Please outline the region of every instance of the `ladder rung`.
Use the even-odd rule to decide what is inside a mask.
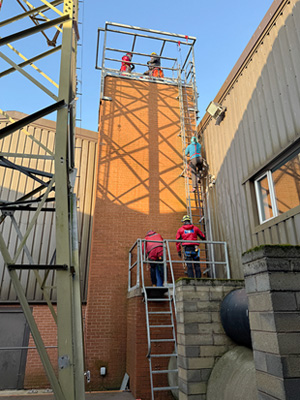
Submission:
[[[165,298],[148,298],[148,302],[156,302],[169,301],[169,298],[163,297]]]
[[[149,325],[150,328],[171,328],[174,326],[172,325]]]
[[[152,371],[152,374],[169,373],[170,372],[178,372],[178,369],[175,369],[171,370],[160,370]]]
[[[171,353],[173,354],[152,354],[151,353],[150,358],[154,358],[167,357],[177,357],[177,354]]]
[[[174,390],[178,389],[178,386],[173,386],[175,387],[168,386],[170,387],[157,387],[153,388],[153,391],[161,391]]]
[[[171,338],[173,339],[154,339],[150,341],[153,343],[168,342],[175,342],[175,339]]]
[[[149,314],[156,315],[154,314],[159,315],[166,314],[170,315],[172,313],[168,311],[161,311],[159,312],[148,312],[148,314]]]

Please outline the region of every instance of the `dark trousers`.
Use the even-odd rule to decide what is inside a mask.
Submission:
[[[193,188],[196,188],[197,186],[197,179],[202,169],[203,163],[202,157],[196,157],[192,159],[191,159],[189,163],[191,170],[192,180],[192,184]]]
[[[164,279],[163,268],[164,267],[163,262],[161,263],[150,263],[150,273],[151,281],[153,285],[162,286],[163,284]],[[161,260],[156,260],[159,261]]]
[[[200,260],[199,256],[198,251],[195,250],[195,245],[185,245],[187,246],[183,246],[184,250],[184,255],[187,266],[187,271],[189,279],[190,278],[201,278],[201,273],[200,264],[191,262],[194,261],[198,261]]]

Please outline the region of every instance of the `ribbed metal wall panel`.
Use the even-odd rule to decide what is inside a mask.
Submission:
[[[79,250],[81,273],[81,286],[83,299],[86,299],[87,293],[88,271],[95,188],[95,169],[97,146],[97,133],[77,128],[75,140],[75,166],[77,170],[77,176],[75,186],[75,192],[77,196],[78,218]],[[36,264],[49,264],[55,248],[55,212],[42,212],[39,216],[33,230],[30,234],[27,242],[27,246]],[[0,168],[0,200],[14,200],[22,194],[34,189],[37,185],[33,180],[18,172],[7,168]],[[45,151],[35,143],[24,133],[16,132],[0,141],[0,152],[8,152],[45,155]],[[42,119],[25,128],[32,135],[50,149],[54,151],[55,137],[55,122]],[[43,301],[43,297],[33,271],[20,271],[19,276],[28,300],[34,302]],[[8,274],[1,255],[0,260],[0,302],[12,302],[17,300]],[[1,231],[8,246],[10,254],[14,254],[19,244],[11,219],[7,217],[0,227]],[[50,160],[24,159],[19,158],[14,160],[9,159],[22,165],[48,172],[53,172],[53,164]],[[15,212],[15,218],[23,235],[26,231],[29,221],[28,212]],[[50,272],[47,278],[46,286],[55,286],[55,273]],[[24,251],[20,255],[16,263],[29,263]],[[22,118],[24,114],[10,111],[9,115],[15,120]],[[8,124],[4,117],[0,117],[0,129]],[[51,293],[52,300],[56,299],[55,288]],[[43,279],[46,272],[41,271],[40,274]]]
[[[212,230],[215,240],[224,240],[228,242],[233,278],[242,278],[241,253],[255,246],[268,243],[275,244],[281,243],[300,244],[300,215],[298,214],[277,223],[259,226],[256,214],[253,188],[247,178],[259,170],[268,162],[299,137],[300,133],[300,1],[296,1],[278,1],[273,15],[269,16],[269,23],[253,45],[245,56],[244,62],[233,76],[233,80],[218,95],[215,100],[227,107],[225,119],[218,125],[206,114],[199,127],[199,131],[203,133],[206,156],[210,169],[210,173],[216,177],[216,184],[210,189]]]

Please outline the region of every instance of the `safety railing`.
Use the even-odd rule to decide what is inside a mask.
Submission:
[[[230,269],[228,256],[227,243],[220,241],[191,241],[171,239],[164,239],[163,242],[159,241],[154,241],[142,239],[137,239],[129,251],[129,264],[128,287],[129,292],[141,287],[151,286],[149,273],[146,277],[145,268],[149,263],[154,264],[163,264],[164,274],[163,286],[175,289],[174,281],[185,275],[186,271],[186,261],[184,258],[184,251],[182,251],[183,257],[182,259],[178,256],[175,244],[180,242],[182,247],[186,244],[194,243],[198,252],[199,250],[199,260],[189,260],[188,263],[199,264],[202,271],[202,276],[205,275],[210,278],[220,278],[230,279]],[[146,252],[146,242],[152,242],[162,243],[163,249],[163,261],[158,261],[148,260]]]

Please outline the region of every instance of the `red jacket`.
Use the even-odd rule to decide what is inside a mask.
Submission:
[[[147,255],[149,259],[156,261],[158,260],[158,258],[163,256],[163,247],[162,245],[163,239],[161,235],[153,231],[149,231],[144,239],[147,240],[161,241],[161,244],[156,242],[146,242],[146,257]],[[144,242],[142,245],[142,249],[144,252]]]
[[[121,69],[119,70],[129,72],[131,71],[131,65],[132,65],[130,61],[131,61],[131,59],[128,55],[124,55],[122,58],[122,60]]]
[[[179,240],[189,240],[193,241],[197,240],[198,235],[201,239],[205,240],[205,236],[198,227],[193,225],[194,224],[187,224],[189,225],[184,225],[179,228],[176,235],[176,239]],[[181,245],[185,246],[188,245],[194,245],[196,244],[192,242],[188,243],[190,242],[183,243],[177,242],[176,243],[177,252],[181,250]]]

